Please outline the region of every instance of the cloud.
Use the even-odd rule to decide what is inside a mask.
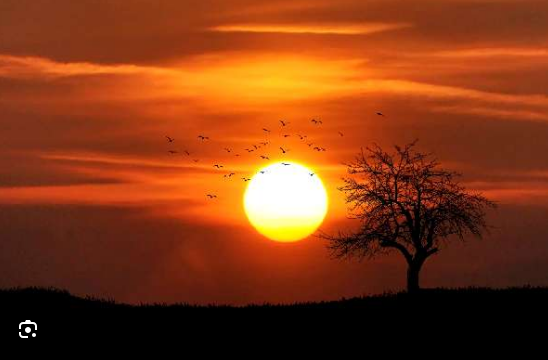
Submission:
[[[17,78],[32,78],[36,77],[53,78],[77,76],[121,75],[137,75],[141,74],[160,75],[165,75],[170,73],[164,69],[153,67],[136,66],[131,64],[115,65],[106,65],[87,62],[60,62],[45,58],[37,57],[25,57],[0,54],[0,77]]]
[[[171,98],[175,92],[185,90],[185,94],[196,93],[196,89],[204,89],[203,97],[226,97],[231,95],[272,98],[280,97],[288,99],[298,96],[306,97],[317,96],[323,97],[347,95],[352,95],[360,92],[406,94],[445,99],[467,99],[491,103],[527,106],[548,107],[548,96],[541,94],[515,95],[477,90],[469,88],[432,84],[413,81],[387,78],[367,79],[367,66],[363,67],[363,61],[352,59],[344,61],[329,61],[311,58],[283,58],[276,61],[270,61],[267,56],[242,61],[237,59],[227,59],[223,62],[216,61],[217,58],[206,58],[179,64],[175,67],[149,67],[124,64],[108,66],[90,63],[60,63],[49,59],[20,57],[0,55],[0,76],[11,77],[46,77],[112,74],[135,75],[146,74],[158,78],[165,97]],[[154,97],[161,96],[156,91]]]
[[[100,172],[87,172],[77,171],[72,167],[65,164],[55,163],[44,161],[38,157],[26,154],[16,153],[1,152],[0,159],[0,188],[32,187],[49,186],[55,186],[113,184],[120,184],[125,181],[117,177]]]
[[[382,32],[398,30],[412,27],[412,24],[400,23],[369,23],[367,24],[344,24],[324,25],[278,24],[244,24],[222,25],[210,28],[211,31],[223,32],[264,33],[295,34],[341,35],[359,35],[372,34]]]
[[[475,1],[389,0],[302,1],[226,0],[188,1],[157,0],[154,7],[147,1],[133,1],[121,7],[112,2],[84,0],[78,1],[58,0],[44,7],[41,1],[29,0],[3,0],[4,11],[0,11],[0,53],[41,56],[63,61],[86,61],[109,63],[157,64],[200,54],[238,51],[301,52],[319,50],[317,46],[329,48],[331,53],[342,50],[353,52],[375,48],[382,50],[389,48],[403,52],[421,49],[436,51],[443,47],[486,46],[524,46],[544,43],[548,4],[541,1]],[[269,33],[266,40],[244,33],[209,31],[213,28],[231,26],[254,26],[267,27],[273,25],[307,30],[314,32],[323,27],[336,33],[347,27],[362,24],[414,24],[408,31],[385,31],[368,39],[358,36],[301,36],[287,42],[287,34]]]
[[[125,166],[135,168],[158,170],[164,168],[175,170],[191,170],[196,171],[196,165],[193,166],[181,164],[174,164],[173,162],[163,161],[156,159],[137,158],[116,156],[100,154],[83,153],[75,154],[67,154],[45,153],[38,156],[44,159],[61,161],[75,163],[88,163],[102,165],[110,165]]]
[[[541,94],[521,95],[505,94],[478,90],[460,87],[439,85],[403,80],[379,79],[381,80],[367,80],[356,86],[356,90],[361,89],[368,92],[389,93],[415,95],[438,99],[460,99],[475,100],[488,103],[497,104],[503,103],[508,105],[527,106],[548,107],[548,96]]]
[[[382,74],[375,71],[375,66],[361,59],[333,60],[308,57],[283,57],[274,61],[268,56],[244,58],[235,54],[227,57],[201,57],[163,67],[126,64],[105,65],[87,62],[83,63],[60,62],[43,58],[0,55],[0,77],[53,80],[86,76],[99,79],[93,88],[82,88],[76,81],[69,97],[55,96],[55,102],[69,102],[73,99],[80,102],[95,101],[118,103],[129,101],[137,102],[162,100],[156,106],[150,105],[141,109],[141,113],[153,116],[165,116],[166,102],[173,103],[181,99],[187,99],[186,109],[205,107],[201,112],[213,106],[220,111],[228,112],[261,109],[267,104],[282,104],[300,99],[324,101],[328,99],[366,95],[376,98],[390,96],[394,98],[411,97],[424,103],[424,107],[434,112],[475,115],[480,119],[485,117],[517,121],[548,122],[548,96],[544,94],[518,94],[479,90],[473,88],[435,84],[426,82],[387,78],[391,73]],[[49,99],[44,103],[51,107],[54,100],[50,99],[52,91],[42,93]],[[124,76],[124,82],[118,82],[105,76]],[[31,101],[36,101],[40,97],[35,95]],[[59,89],[59,95],[68,91]],[[82,89],[87,92],[79,94]]]
[[[275,58],[269,54],[242,58],[240,53],[234,53],[227,56],[204,56],[177,62],[166,67],[138,66],[129,64],[106,65],[91,63],[63,63],[49,59],[32,57],[0,56],[0,77],[19,79],[52,80],[87,76],[99,79],[96,87],[82,87],[80,81],[73,83],[71,97],[56,96],[55,101],[67,101],[74,98],[80,101],[91,100],[111,102],[154,100],[162,99],[175,101],[177,99],[190,98],[203,104],[211,104],[234,109],[235,105],[245,105],[247,110],[254,103],[260,104],[307,98],[319,98],[342,89],[340,82],[350,76],[357,76],[356,60],[332,61],[323,59],[298,56],[279,56]],[[10,91],[3,100],[11,103],[14,92]],[[49,104],[53,101],[50,92],[44,92]],[[122,74],[124,79],[111,79]],[[65,86],[72,86],[69,81]],[[109,90],[104,91],[101,86]]]
[[[476,115],[481,117],[496,118],[514,120],[519,120],[544,122],[548,122],[548,113],[522,110],[507,110],[498,108],[480,107],[469,105],[462,105],[458,106],[433,106],[429,108],[433,112],[456,113],[472,115]]]
[[[465,49],[441,51],[430,54],[432,56],[447,58],[482,58],[505,57],[520,57],[543,58],[548,58],[548,48],[474,48],[472,49]]]

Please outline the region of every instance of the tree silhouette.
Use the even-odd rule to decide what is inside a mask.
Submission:
[[[351,218],[360,220],[360,229],[349,233],[340,232],[335,236],[323,234],[334,257],[341,258],[353,256],[369,258],[395,250],[403,255],[408,264],[407,277],[407,292],[415,292],[419,290],[419,277],[420,271],[427,258],[439,252],[442,243],[450,239],[464,240],[467,233],[480,238],[487,227],[485,220],[485,209],[496,205],[480,194],[470,193],[455,180],[460,174],[440,168],[439,163],[429,155],[415,151],[416,141],[403,147],[395,147],[395,152],[391,154],[384,151],[377,145],[358,155],[354,162],[348,165],[349,177],[344,178],[345,184],[340,190],[346,194],[346,202],[350,205]]]

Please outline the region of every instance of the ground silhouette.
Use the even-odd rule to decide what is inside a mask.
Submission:
[[[365,337],[369,339],[406,339],[411,336],[431,339],[456,334],[450,339],[459,343],[471,338],[478,339],[498,333],[530,331],[537,325],[542,326],[547,319],[548,288],[527,288],[497,289],[474,288],[464,289],[424,289],[414,295],[404,292],[324,302],[249,305],[240,307],[219,305],[194,306],[186,304],[154,304],[132,305],[117,303],[111,300],[78,297],[62,290],[33,288],[0,290],[0,335],[2,339],[17,338],[19,322],[29,320],[38,323],[38,336],[43,340],[60,341],[90,339],[98,340],[127,338],[134,342],[138,339],[147,343],[154,339],[187,344],[203,342],[205,338],[210,347],[214,339],[230,344],[234,341],[259,342],[270,342],[283,334],[283,339],[298,339],[302,340],[303,336],[315,338],[327,335],[333,340],[333,336],[360,341]]]
[[[142,309],[168,309],[175,310],[186,309],[202,311],[207,310],[234,310],[238,311],[253,310],[286,309],[375,309],[396,307],[402,309],[409,307],[422,307],[432,309],[455,303],[459,304],[461,308],[472,306],[478,309],[484,307],[492,308],[503,305],[515,306],[525,304],[530,308],[542,305],[542,308],[548,304],[548,287],[520,287],[500,289],[482,288],[447,289],[443,288],[423,289],[416,293],[410,294],[406,292],[390,293],[344,299],[335,301],[305,302],[286,304],[252,304],[241,306],[221,305],[223,304],[195,305],[183,303],[171,304],[161,303],[136,305],[120,303],[110,299],[102,299],[91,297],[81,297],[73,295],[69,291],[53,288],[16,288],[0,290],[0,308],[28,308],[49,310],[62,309],[84,310],[89,309],[130,309],[138,311]]]

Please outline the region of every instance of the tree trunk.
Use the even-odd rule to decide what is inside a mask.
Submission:
[[[423,261],[419,262],[414,262],[410,264],[409,265],[407,272],[407,291],[411,294],[419,292],[420,288],[419,282],[419,278],[420,272],[422,265]]]

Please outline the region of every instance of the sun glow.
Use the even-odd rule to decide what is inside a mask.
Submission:
[[[245,211],[250,222],[260,233],[272,240],[283,242],[293,242],[301,240],[314,233],[324,220],[328,206],[328,200],[325,188],[320,178],[308,168],[292,162],[285,163],[275,163],[260,170],[251,180],[244,196]]]

